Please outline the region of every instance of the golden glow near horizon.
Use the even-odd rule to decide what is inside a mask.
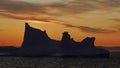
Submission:
[[[71,34],[71,38],[72,36],[76,41],[80,41],[86,37],[89,36],[91,37],[92,36],[96,37],[95,45],[98,46],[120,46],[120,36],[119,38],[120,32],[120,0],[77,0],[1,0],[0,5],[0,44],[1,46],[5,45],[9,46],[10,45],[16,46],[20,46],[22,43],[24,31],[24,22],[29,22],[30,25],[36,28],[38,28],[42,30],[46,30],[49,36],[53,39],[60,40],[62,36],[62,32],[67,31]]]

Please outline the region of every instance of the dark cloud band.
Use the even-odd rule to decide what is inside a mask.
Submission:
[[[54,17],[55,16],[67,14],[71,14],[82,13],[88,11],[98,10],[102,10],[110,8],[111,9],[116,8],[120,8],[120,0],[72,0],[68,2],[70,3],[64,4],[60,3],[44,4],[46,5],[42,4],[43,5],[39,4],[31,3],[23,2],[19,0],[1,0],[0,3],[0,15],[5,17],[17,19],[22,20],[29,20],[42,21],[46,22],[57,21],[57,24],[60,24],[61,21]],[[60,25],[63,25],[67,27],[70,27],[77,28],[83,31],[83,32],[94,33],[113,33],[117,31],[105,29],[99,28],[94,28],[86,26],[75,26],[63,23],[63,24]],[[119,19],[115,19],[113,20],[119,21]],[[58,12],[54,11],[57,10]]]
[[[80,29],[81,31],[89,33],[114,33],[118,31],[105,29],[99,28],[94,28],[86,26],[76,26],[68,24],[63,24],[64,26],[69,27]]]

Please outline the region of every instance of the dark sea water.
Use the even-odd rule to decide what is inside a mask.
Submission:
[[[0,68],[120,68],[120,52],[112,52],[110,58],[88,58],[72,57],[67,57],[61,58],[63,57],[18,57],[4,56],[0,56]]]

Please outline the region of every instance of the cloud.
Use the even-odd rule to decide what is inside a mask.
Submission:
[[[8,0],[1,0],[0,5],[0,10],[4,10],[4,12],[8,13],[6,12],[17,14],[15,13],[20,14],[32,14],[30,15],[35,14],[43,13],[44,15],[45,11],[44,7],[43,7],[39,5],[25,2],[18,1]]]
[[[16,13],[14,14],[18,13],[16,14],[20,13],[23,14],[21,13],[32,14],[37,14],[41,13],[49,15],[51,14],[54,15],[58,15],[58,14],[60,15],[75,13],[73,14],[77,13],[81,13],[89,11],[98,10],[108,9],[111,8],[111,9],[115,8],[120,7],[120,0],[35,0],[37,1],[31,0],[1,0],[0,5],[0,10],[5,10],[7,12]],[[32,2],[37,2],[37,4],[35,3]],[[57,11],[57,12],[54,11],[58,10]]]
[[[120,24],[118,24],[114,26],[112,27],[118,30],[119,33],[120,31]]]
[[[112,9],[111,10],[115,8],[120,8],[120,0],[72,0],[69,2],[70,3],[63,7],[55,7],[60,9],[61,9],[61,10],[66,12],[67,13],[82,13],[96,10],[104,10],[108,11],[108,9]]]
[[[107,29],[97,28],[90,27],[86,26],[76,26],[64,23],[59,23],[63,20],[59,20],[58,21],[57,16],[58,18],[63,15],[67,15],[68,13],[68,15],[83,13],[96,10],[104,10],[109,11],[106,9],[111,9],[111,10],[115,8],[120,8],[120,0],[41,0],[35,2],[39,2],[38,3],[28,2],[31,1],[35,1],[33,0],[23,0],[25,1],[21,0],[0,0],[0,15],[6,17],[15,19],[24,20],[29,20],[40,21],[49,22],[56,21],[57,24],[60,24],[66,26],[66,27],[70,27],[79,29],[84,32],[93,33],[113,33],[117,31]],[[119,21],[119,19],[115,19],[113,20]],[[63,2],[65,1],[65,3]],[[52,2],[49,2],[50,1]]]
[[[57,21],[56,19],[48,18],[43,17],[45,18],[43,18],[31,16],[24,16],[16,15],[8,13],[3,13],[5,14],[1,13],[3,14],[0,13],[0,15],[10,18],[12,18],[22,20],[27,20],[40,21],[46,22]]]
[[[0,32],[5,30],[1,29],[0,28]]]
[[[19,0],[22,1],[32,3],[40,4],[44,5],[57,4],[55,3],[60,4],[65,4],[69,2],[71,0]]]
[[[58,7],[59,6],[63,6],[63,4],[58,4],[44,5],[29,3],[16,0],[1,0],[0,5],[0,15],[6,17],[15,19],[24,20],[34,20],[39,21],[50,22],[51,20],[55,20],[56,21],[55,17],[53,17],[59,15],[57,14],[56,14],[55,10],[54,10],[51,8],[50,7],[54,6]]]
[[[117,32],[115,30],[111,30],[99,28],[95,28],[84,26],[80,26],[79,28],[83,31],[87,32],[91,33],[89,32],[94,33],[112,33]]]
[[[113,19],[109,19],[117,22],[120,22],[120,18],[111,18]]]
[[[55,17],[62,16],[62,15],[82,13],[90,11],[99,10],[111,9],[120,7],[120,0],[34,0],[36,1],[32,0],[1,0],[0,3],[0,15],[2,15],[3,17],[4,13],[10,13],[14,15],[22,15],[23,18],[26,14],[29,16],[40,16],[44,18],[51,18],[55,19]],[[32,2],[37,2],[35,3]],[[5,16],[7,16],[6,14]]]
[[[81,31],[89,33],[114,33],[118,31],[105,29],[100,28],[96,28],[85,26],[76,26],[68,24],[63,24],[64,26],[69,27],[80,29]]]

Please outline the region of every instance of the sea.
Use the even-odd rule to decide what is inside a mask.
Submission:
[[[110,58],[88,58],[72,57],[25,57],[9,56],[0,56],[0,68],[120,68],[120,52],[111,52],[110,54]]]

